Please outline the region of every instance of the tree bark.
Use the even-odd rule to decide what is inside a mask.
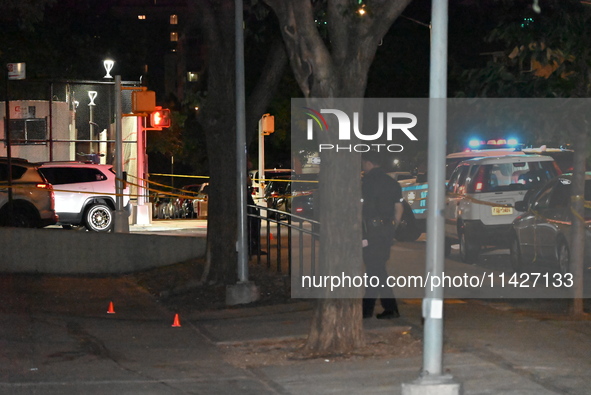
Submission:
[[[207,267],[201,281],[228,285],[237,282],[237,253],[236,248],[238,220],[237,219],[236,154],[235,49],[235,17],[233,0],[190,0],[191,13],[198,18],[206,42],[208,55],[207,98],[200,111],[198,119],[205,133],[210,177],[207,240]],[[247,138],[254,135],[256,123],[268,105],[280,81],[287,58],[281,42],[277,42],[272,45],[267,62],[262,71],[261,76],[247,103]]]
[[[368,71],[380,42],[394,21],[412,0],[377,0],[365,2],[367,14],[363,17],[353,8],[354,3],[347,0],[328,0],[324,2],[277,0],[265,0],[273,9],[277,16],[294,75],[305,97],[328,98],[348,97],[353,98],[364,97]],[[319,260],[326,273],[339,274],[344,267],[351,273],[362,273],[361,238],[361,217],[360,158],[358,154],[345,153],[325,155],[322,153],[319,190],[321,231]],[[307,351],[313,354],[333,354],[346,353],[363,345],[362,318],[359,296],[346,299],[320,299],[315,310],[306,346]],[[314,7],[326,3],[327,39],[320,34]],[[330,138],[335,145],[338,137],[333,134]]]

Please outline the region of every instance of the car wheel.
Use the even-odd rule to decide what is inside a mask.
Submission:
[[[13,227],[31,228],[36,227],[36,222],[35,220],[29,211],[15,208],[11,219],[9,225]]]
[[[110,231],[113,225],[113,213],[108,205],[102,204],[94,204],[87,209],[85,216],[85,223],[88,230],[98,232],[106,232]]]
[[[519,241],[516,234],[514,234],[511,239],[510,250],[510,259],[511,265],[515,273],[522,273],[524,270],[524,266],[525,266],[521,252]]]
[[[468,229],[464,226],[460,229],[459,234],[460,256],[462,261],[466,263],[473,263],[477,261],[479,256],[480,250],[480,246],[469,233],[470,233]]]
[[[567,244],[565,240],[561,240],[557,245],[557,261],[559,270],[561,274],[565,274],[570,272],[570,252]]]
[[[422,232],[418,225],[413,213],[409,205],[405,204],[404,207],[404,211],[402,216],[401,221],[397,228],[395,232],[395,239],[398,241],[415,241],[421,236]]]

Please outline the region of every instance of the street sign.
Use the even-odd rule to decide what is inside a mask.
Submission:
[[[24,63],[9,63],[7,64],[8,72],[8,79],[11,80],[22,80],[26,78],[26,64]]]

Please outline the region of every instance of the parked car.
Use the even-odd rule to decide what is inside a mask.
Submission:
[[[204,183],[202,184],[196,184],[188,185],[182,188],[181,193],[188,196],[195,196],[192,198],[186,197],[183,203],[189,211],[189,216],[193,218],[207,218],[208,214],[208,197],[209,183]]]
[[[8,206],[9,199],[8,192],[9,167],[7,158],[0,158],[0,226],[27,227],[42,227],[55,224],[58,220],[55,208],[55,198],[52,186],[38,169],[38,165],[19,158],[12,158],[11,163],[13,211],[12,216],[9,215]]]
[[[427,175],[425,172],[417,173],[416,179],[405,180],[399,181],[402,188],[403,199],[408,205],[405,209],[405,217],[404,221],[409,224],[406,232],[397,232],[403,239],[395,238],[400,241],[409,241],[416,240],[426,228],[428,188]],[[498,157],[508,155],[525,155],[525,153],[512,148],[494,148],[490,149],[474,149],[453,153],[446,156],[446,183],[452,173],[461,162],[469,159],[481,157]]]
[[[314,202],[317,198],[319,188],[318,183],[318,173],[309,173],[307,174],[300,174],[292,177],[291,190],[291,213],[300,217],[302,217],[317,220],[318,212],[318,204]]]
[[[562,173],[568,173],[573,171],[574,151],[570,149],[560,148],[550,148],[544,145],[536,148],[531,147],[522,149],[525,154],[535,154],[549,156],[553,158],[560,169],[561,169]]]
[[[291,177],[287,176],[282,176],[273,179],[266,184],[264,195],[264,200],[266,203],[268,208],[280,211],[286,214],[269,211],[268,216],[275,219],[285,219],[287,213],[291,212]]]
[[[157,193],[152,196],[152,215],[154,219],[174,219],[178,212],[178,207],[175,206],[176,199],[172,198],[169,194],[161,193]]]
[[[251,194],[252,194],[256,204],[261,205],[263,204],[262,200],[266,186],[272,179],[280,177],[290,176],[293,170],[289,169],[265,169],[265,173],[263,179],[260,179],[257,169],[249,171],[249,177],[251,181],[250,190]]]
[[[452,174],[446,187],[445,218],[446,253],[450,252],[451,244],[457,240],[460,245],[460,255],[463,261],[470,263],[477,260],[482,246],[504,247],[509,245],[511,225],[518,214],[515,208],[515,203],[523,200],[528,191],[560,174],[559,169],[551,157],[534,155],[508,155],[503,157],[479,158],[467,160],[459,164]]]
[[[74,226],[83,226],[88,230],[98,232],[107,232],[112,229],[114,222],[114,212],[116,208],[116,188],[115,183],[116,175],[112,165],[105,165],[76,162],[47,162],[40,164],[39,170],[54,187],[55,191],[55,209],[59,217],[58,223],[65,228],[70,228]],[[123,192],[123,206],[129,214],[131,210],[128,187]]]
[[[557,176],[536,191],[529,200],[515,205],[519,210],[528,210],[516,218],[512,225],[510,252],[512,265],[516,272],[521,272],[529,266],[537,266],[548,264],[563,274],[570,272],[570,252],[572,248],[572,224],[574,215],[571,209],[572,174]],[[586,223],[585,236],[585,246],[591,246],[591,208],[585,206],[584,218]],[[591,200],[591,172],[587,172],[585,179],[585,188],[584,197],[585,201]],[[585,248],[585,258],[586,264],[591,263],[591,248]]]

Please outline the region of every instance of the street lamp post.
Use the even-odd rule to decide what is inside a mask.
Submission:
[[[106,73],[104,77],[103,78],[111,79],[113,78],[110,73],[114,66],[114,61],[110,59],[107,59],[103,61],[103,65],[105,69]]]
[[[432,186],[429,190],[427,229],[428,238],[427,242],[426,271],[436,277],[442,278],[444,266],[444,226],[443,209],[445,198],[444,184],[445,178],[445,158],[447,106],[447,90],[448,0],[432,1],[432,11],[429,118],[428,124],[429,132],[429,143],[428,184]],[[443,370],[443,287],[435,287],[432,289],[426,288],[422,306],[422,313],[424,322],[423,365],[420,377],[412,383],[402,383],[402,395],[458,395],[463,392],[461,384]]]
[[[248,279],[248,249],[247,232],[246,189],[247,173],[245,126],[244,61],[243,20],[243,7],[242,0],[235,0],[235,30],[236,66],[236,124],[237,136],[236,140],[237,192],[237,220],[238,224],[236,246],[238,257],[237,273],[238,277],[238,283],[226,286],[226,305],[232,305],[249,303],[255,301],[259,298],[259,291],[255,284]]]
[[[95,138],[94,125],[95,127],[94,118],[94,108],[96,104],[95,104],[94,100],[96,99],[97,95],[97,91],[89,91],[88,94],[90,101],[88,105],[89,107],[89,123],[90,131],[89,140],[91,140],[90,147],[90,154],[91,154],[95,153],[93,149],[93,145],[92,141],[95,140],[94,136]]]

